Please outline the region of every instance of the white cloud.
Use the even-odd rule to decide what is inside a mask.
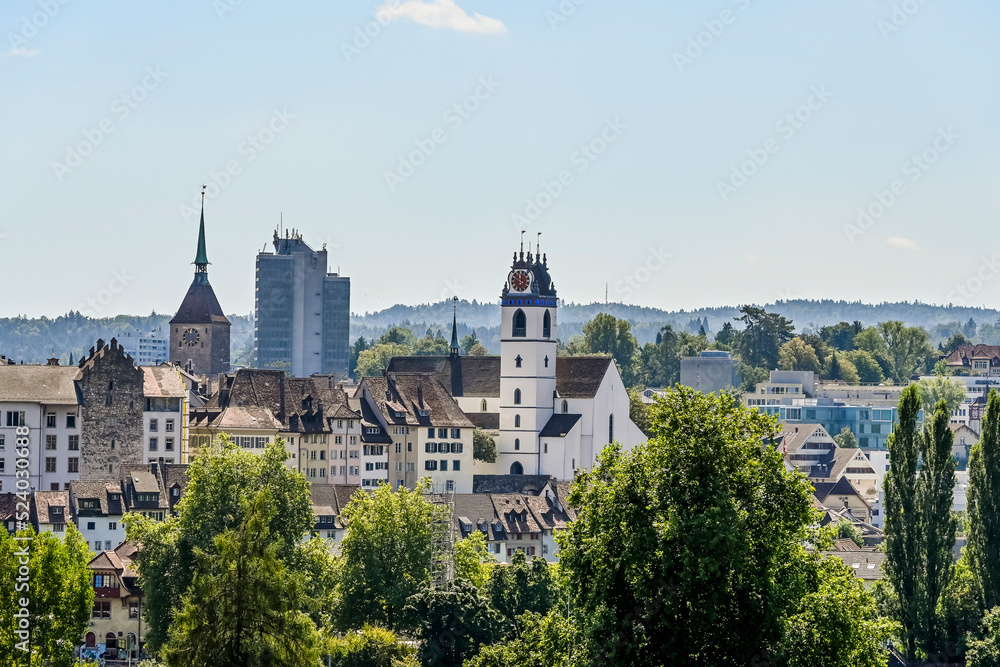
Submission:
[[[400,3],[395,0],[389,0],[378,9],[379,18],[385,21],[393,22],[403,18],[410,19],[415,23],[435,28],[453,29],[460,32],[503,33],[508,31],[502,21],[476,13],[471,17],[452,0],[409,0]]]
[[[42,52],[39,50],[29,50],[23,47],[18,48],[13,48],[8,52],[5,55],[9,57],[32,57]]]
[[[886,241],[887,244],[894,247],[915,252],[919,252],[922,250],[914,240],[901,237],[889,237]]]

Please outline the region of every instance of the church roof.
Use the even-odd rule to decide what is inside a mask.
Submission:
[[[577,414],[569,414],[557,413],[552,415],[539,434],[539,437],[561,438],[566,436],[581,419],[581,415]]]
[[[206,280],[201,280],[196,276],[174,318],[170,320],[170,324],[230,324],[219,303],[212,287]]]
[[[559,398],[593,398],[599,389],[609,366],[613,361],[611,357],[599,356],[595,357],[556,357],[556,374],[557,390]]]

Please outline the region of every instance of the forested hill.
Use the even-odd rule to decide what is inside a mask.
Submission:
[[[54,354],[65,364],[71,352],[75,361],[100,338],[107,340],[130,330],[166,330],[170,315],[153,313],[145,316],[120,315],[112,318],[90,318],[77,312],[55,317],[34,318],[20,317],[0,318],[0,354],[16,361],[38,364]],[[765,305],[768,311],[779,313],[793,321],[799,333],[814,331],[823,326],[858,320],[867,326],[891,319],[926,328],[933,341],[948,337],[955,323],[965,324],[972,318],[978,325],[998,323],[1000,311],[980,308],[938,306],[914,302],[870,304],[842,301],[789,300]],[[740,304],[687,311],[673,311],[616,303],[563,304],[559,308],[559,338],[564,341],[581,332],[583,324],[602,312],[630,321],[639,344],[652,341],[661,327],[667,323],[679,331],[697,332],[702,325],[710,336],[736,315]],[[351,342],[359,337],[376,338],[392,325],[408,326],[421,338],[428,329],[450,334],[453,302],[442,302],[412,306],[398,305],[373,313],[357,314],[351,317]],[[487,349],[496,353],[499,343],[499,304],[459,301],[457,311],[460,336],[474,328]],[[247,363],[253,340],[253,319],[247,315],[230,315],[234,363]]]

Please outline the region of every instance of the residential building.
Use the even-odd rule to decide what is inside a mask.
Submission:
[[[870,590],[876,582],[882,579],[884,575],[882,568],[886,557],[885,553],[872,550],[861,550],[857,551],[843,551],[821,552],[824,558],[836,557],[840,559],[850,568],[856,577],[862,581],[865,588]]]
[[[350,279],[337,273],[327,273],[327,245],[315,252],[294,229],[282,238],[276,229],[273,238],[274,253],[261,251],[256,258],[256,316],[255,335],[256,367],[263,369],[281,369],[296,377],[305,377],[316,374],[332,374],[343,380],[347,378],[349,349]]]
[[[775,417],[784,424],[798,425],[820,423],[829,434],[838,434],[845,426],[853,432],[861,449],[866,450],[886,450],[886,441],[898,419],[896,407],[878,407],[855,405],[847,405],[831,399],[786,399],[783,404],[756,406],[759,411]],[[918,424],[923,425],[923,410],[918,412]]]
[[[980,344],[962,345],[951,352],[945,359],[947,366],[966,375],[1000,377],[1000,346]]]
[[[71,482],[70,491],[71,510],[75,516],[78,530],[94,551],[99,553],[112,548],[125,540],[125,528],[121,520],[128,511],[122,497],[122,490],[120,478],[102,480],[76,480]]]
[[[822,425],[814,423],[797,425],[787,423],[778,437],[781,450],[789,461],[815,483],[835,483],[842,477],[847,477],[864,495],[869,502],[873,502],[877,497],[881,486],[881,477],[874,468],[865,452],[857,448],[839,448],[833,439]]]
[[[704,393],[710,393],[719,392],[727,388],[738,387],[742,381],[737,374],[735,363],[731,353],[723,351],[705,350],[695,357],[684,358],[680,360],[680,384]]]
[[[155,366],[169,361],[169,337],[164,333],[156,330],[147,332],[136,330],[129,330],[116,337],[125,352],[131,356],[139,366]]]
[[[144,383],[143,437],[144,449],[143,462],[156,462],[162,458],[166,464],[187,463],[189,424],[189,392],[184,382],[179,367],[171,364],[165,364],[151,367],[142,367]]]
[[[194,278],[177,312],[169,324],[169,360],[180,365],[189,372],[202,376],[228,372],[230,368],[230,334],[231,324],[225,315],[209,282],[204,219],[204,201],[202,207],[196,256]]]
[[[966,424],[962,423],[955,424],[954,422],[949,425],[953,433],[953,438],[952,452],[957,464],[958,470],[966,470],[972,447],[979,441],[979,433]]]
[[[863,523],[871,524],[872,516],[872,505],[847,477],[842,477],[835,482],[820,482],[814,483],[814,495],[823,507],[840,510],[844,509],[849,510],[852,516]]]
[[[137,550],[136,543],[127,542],[118,544],[114,549],[101,550],[88,564],[94,593],[92,613],[81,649],[81,658],[92,660],[138,660],[146,628],[142,615],[143,594],[138,585],[138,578],[132,564]]]
[[[36,491],[31,494],[31,520],[37,533],[50,532],[61,540],[65,537],[66,526],[74,522],[70,500],[70,492],[68,489],[55,491]]]

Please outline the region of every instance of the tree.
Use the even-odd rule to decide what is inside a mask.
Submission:
[[[827,378],[833,380],[840,380],[848,384],[857,384],[860,380],[857,369],[847,356],[838,357],[836,352],[832,352],[825,372]]]
[[[821,327],[820,332],[820,336],[827,344],[836,349],[842,351],[849,351],[855,349],[854,338],[856,334],[855,327],[851,324],[847,322],[841,322],[835,325]]]
[[[843,359],[848,361],[854,365],[857,373],[859,382],[869,384],[878,384],[884,381],[885,378],[881,367],[879,363],[871,353],[861,350],[857,350],[843,354]]]
[[[468,356],[488,356],[488,351],[480,342],[476,342],[468,351]]]
[[[917,370],[923,366],[927,357],[933,355],[933,350],[930,346],[928,334],[922,327],[908,327],[898,321],[881,322],[877,328],[879,333],[885,344],[887,355],[891,365],[891,377],[899,383],[907,381]]]
[[[356,371],[357,378],[381,376],[393,357],[410,355],[410,348],[400,344],[390,343],[388,344],[377,344],[359,354]]]
[[[168,642],[162,651],[168,667],[198,667],[216,663],[254,667],[278,664],[293,667],[314,667],[319,661],[319,634],[313,622],[303,610],[309,604],[302,575],[291,571],[279,557],[280,540],[272,539],[269,527],[276,515],[271,492],[265,488],[257,493],[239,528],[227,530],[215,538],[215,547],[211,553],[197,549],[193,581],[189,592],[183,596],[181,609],[170,628]]]
[[[473,434],[473,445],[474,459],[489,463],[495,463],[497,456],[497,452],[494,437],[482,429],[476,428]]]
[[[993,607],[988,610],[983,620],[983,638],[970,641],[966,655],[965,664],[969,667],[1000,667],[1000,607]]]
[[[986,409],[982,421],[982,433],[979,441],[972,447],[969,460],[969,486],[967,494],[967,513],[969,525],[967,549],[970,568],[983,592],[984,609],[991,609],[1000,605],[1000,514],[995,510],[1000,504],[1000,396],[995,389],[991,389],[988,396]]]
[[[350,348],[349,353],[349,373],[351,377],[357,377],[356,372],[358,359],[360,354],[371,346],[371,343],[363,337],[359,337]]]
[[[953,573],[952,550],[955,544],[957,521],[952,511],[955,482],[955,462],[952,456],[953,433],[949,427],[950,409],[942,399],[935,407],[932,418],[925,425],[921,454],[922,463],[916,485],[916,506],[920,516],[921,557],[919,610],[921,615],[919,639],[924,655],[933,655],[943,649],[943,632],[938,619],[938,604]]]
[[[756,391],[756,385],[761,382],[766,382],[769,378],[769,371],[764,368],[755,368],[742,363],[737,363],[737,374],[742,380],[741,384],[739,388],[744,393]]]
[[[917,493],[917,467],[919,455],[923,448],[921,435],[917,428],[917,418],[920,407],[920,397],[916,386],[911,385],[902,391],[898,409],[898,423],[887,439],[890,468],[884,480],[885,536],[885,554],[884,573],[892,588],[899,614],[896,620],[900,623],[907,658],[912,660],[915,656],[920,614],[918,585],[923,573],[923,560],[920,553],[921,531]]]
[[[718,345],[728,347],[732,345],[734,341],[737,332],[735,330],[731,322],[725,322],[719,332],[716,333],[715,338],[715,343]]]
[[[776,426],[768,416],[738,406],[731,398],[678,387],[653,407],[653,439],[626,452],[609,444],[592,471],[579,472],[568,503],[578,509],[577,519],[557,539],[561,547],[560,566],[581,618],[588,648],[598,660],[617,665],[691,665],[750,664],[760,657],[761,647],[778,643],[783,619],[808,589],[810,567],[803,543],[812,520],[811,485],[801,474],[786,471],[780,452],[760,444],[773,436]]]
[[[410,328],[401,326],[393,326],[375,341],[375,345],[386,345],[393,344],[402,345],[408,348],[412,346],[416,341],[416,337]]]
[[[970,568],[967,550],[963,550],[962,554],[956,564],[953,575],[945,589],[939,602],[938,615],[941,629],[943,646],[945,649],[944,662],[958,662],[965,654],[967,636],[978,628],[981,620],[982,610],[981,593],[977,582]]]
[[[635,357],[638,351],[638,344],[631,331],[631,324],[625,320],[620,320],[609,314],[601,313],[583,326],[583,351],[592,354],[607,354],[613,356],[626,387],[632,386],[636,383],[635,362]]]
[[[490,644],[495,640],[498,621],[497,613],[490,607],[487,600],[467,579],[457,579],[440,587],[434,588],[426,584],[419,592],[410,598],[406,613],[414,619],[412,624],[416,629],[416,635],[420,642],[418,656],[423,667],[460,667],[469,659],[473,658],[480,648]]]
[[[629,415],[632,422],[648,437],[651,427],[649,415],[650,411],[648,406],[643,400],[643,394],[638,388],[628,389],[630,405]]]
[[[574,619],[568,619],[556,612],[551,612],[544,616],[527,611],[519,620],[519,625],[524,629],[520,637],[482,648],[478,655],[466,663],[466,667],[509,667],[513,665],[520,667],[573,667],[582,663],[573,661],[573,648],[581,643],[578,626]]]
[[[958,333],[951,336],[942,346],[941,350],[944,355],[948,355],[959,347],[973,344],[971,340],[961,333]]]
[[[455,578],[461,578],[469,581],[478,589],[482,589],[489,580],[496,558],[488,551],[485,536],[479,530],[471,532],[468,537],[458,540],[454,546]]]
[[[974,319],[971,316],[970,318],[963,328],[963,333],[971,343],[971,339],[975,338],[977,330],[977,325]]]
[[[393,630],[405,627],[403,612],[409,597],[417,593],[430,576],[432,545],[431,525],[433,506],[423,495],[423,488],[412,490],[401,488],[394,493],[388,485],[381,485],[372,493],[356,492],[342,514],[350,528],[342,541],[338,589],[340,604],[334,615],[339,629],[357,629],[368,623],[381,625]]]
[[[329,667],[419,667],[415,649],[399,641],[396,635],[391,631],[365,624],[360,630],[349,632],[340,637],[327,638],[323,653],[330,656]]]
[[[418,356],[439,356],[450,354],[449,342],[440,336],[434,336],[428,335],[423,338],[416,341],[411,348],[411,354]]]
[[[965,385],[960,381],[940,376],[932,378],[924,378],[917,383],[926,413],[932,412],[940,401],[944,401],[949,413],[959,408],[966,397]]]
[[[125,518],[127,538],[142,545],[134,560],[145,597],[143,608],[148,627],[146,634],[147,645],[156,652],[167,639],[168,631],[183,598],[192,586],[199,551],[205,559],[217,555],[217,536],[241,528],[258,492],[268,490],[274,511],[267,526],[271,541],[278,545],[278,557],[295,574],[307,575],[305,568],[311,563],[303,558],[304,538],[315,525],[308,483],[302,473],[287,466],[284,441],[278,437],[260,454],[235,446],[224,433],[216,443],[202,450],[187,469],[189,483],[177,509],[177,516],[159,521],[133,514]]]
[[[470,333],[462,337],[460,341],[460,349],[467,355],[474,346],[479,343],[479,342],[475,328]]]
[[[0,655],[7,655],[10,665],[50,665],[54,667],[68,667],[77,664],[72,651],[86,631],[91,614],[93,595],[90,572],[87,567],[91,554],[81,535],[72,524],[68,524],[63,542],[49,532],[35,534],[31,527],[11,536],[4,525],[0,531],[0,651]],[[22,620],[26,622],[31,637],[18,636]],[[27,653],[16,646],[26,639]],[[22,619],[19,615],[22,608],[26,608],[27,617]],[[24,576],[21,567],[26,567],[28,574]]]
[[[814,667],[818,665],[834,667],[883,667],[886,663],[886,654],[880,646],[891,634],[893,623],[879,616],[874,600],[851,570],[838,557],[827,557],[818,566],[819,584],[818,589],[803,596],[794,613],[783,622],[783,633],[779,653],[788,667]]]
[[[740,310],[741,316],[734,319],[744,322],[744,329],[738,334],[734,348],[744,363],[751,366],[772,369],[778,366],[781,346],[793,337],[794,328],[791,322],[779,314],[766,312],[763,308],[752,306],[742,306]]]
[[[489,599],[492,608],[498,612],[504,621],[502,635],[507,636],[520,636],[523,631],[518,622],[522,614],[531,611],[545,616],[555,605],[558,595],[556,583],[552,575],[550,567],[544,558],[534,557],[529,563],[524,553],[518,550],[513,556],[508,566],[493,568],[484,592]]]
[[[849,520],[844,518],[838,522],[837,526],[836,539],[851,539],[860,548],[864,548],[863,536],[862,531]]]
[[[779,353],[779,369],[784,370],[812,371],[818,375],[822,370],[820,362],[813,347],[803,341],[801,337],[796,337],[781,346]]]
[[[858,446],[857,440],[853,432],[850,427],[843,427],[839,433],[833,437],[834,440],[837,446],[841,448],[857,448]]]

